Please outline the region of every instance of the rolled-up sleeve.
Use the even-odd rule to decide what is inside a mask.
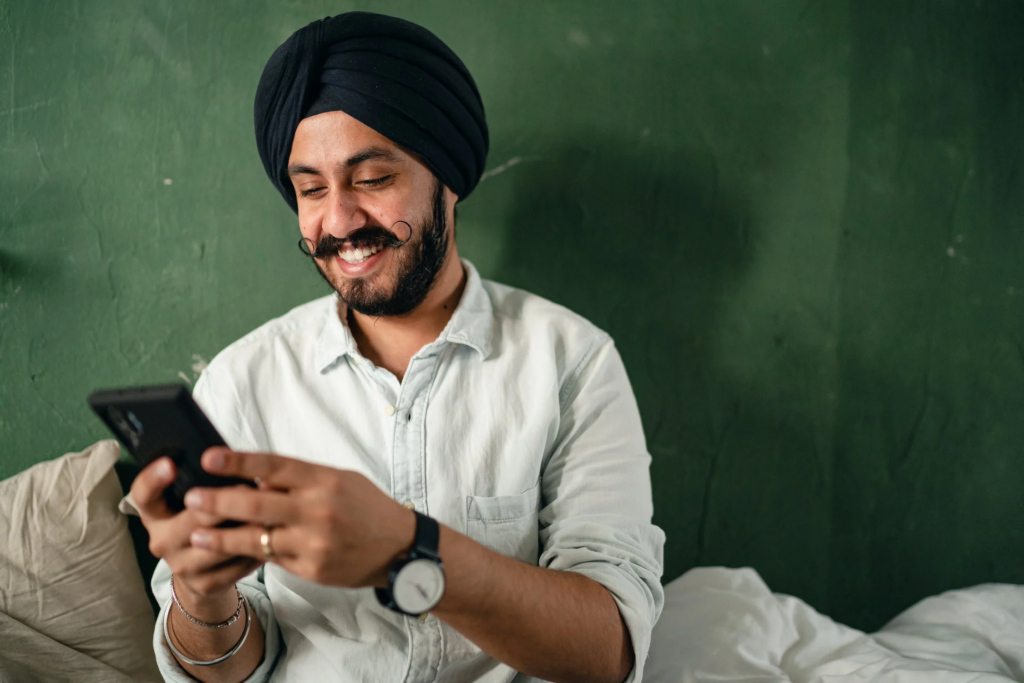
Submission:
[[[652,523],[653,507],[649,469],[650,462],[637,405],[622,360],[610,338],[603,336],[596,339],[560,391],[561,417],[555,446],[542,472],[543,501],[540,515],[541,567],[582,573],[605,587],[614,598],[630,634],[636,662],[627,682],[641,681],[650,644],[651,632],[661,612],[665,596],[660,582],[663,565],[664,532]]]
[[[280,649],[280,637],[272,606],[261,578],[262,569],[240,580],[237,585],[248,601],[253,611],[253,617],[258,619],[264,631],[265,637],[265,650],[263,659],[257,669],[246,679],[246,683],[261,683],[269,679],[277,660]],[[194,679],[182,668],[168,647],[164,638],[163,625],[169,609],[175,609],[170,595],[170,582],[171,572],[165,561],[161,560],[154,573],[151,583],[155,598],[162,607],[157,619],[153,643],[158,667],[165,681],[176,683],[194,683]]]

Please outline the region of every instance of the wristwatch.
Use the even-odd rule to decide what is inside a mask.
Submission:
[[[397,560],[389,573],[389,587],[375,589],[376,598],[384,606],[401,614],[412,616],[420,616],[435,608],[444,595],[446,583],[443,565],[438,555],[439,526],[436,520],[415,511],[416,527],[414,541],[406,556]]]

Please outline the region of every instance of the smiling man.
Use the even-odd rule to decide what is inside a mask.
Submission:
[[[298,215],[302,247],[334,292],[268,323],[218,354],[198,381],[194,395],[234,450],[212,449],[203,456],[204,469],[255,480],[258,488],[192,489],[184,511],[173,515],[161,496],[176,474],[171,460],[159,460],[141,472],[131,491],[160,561],[152,585],[163,606],[153,640],[163,675],[170,681],[521,681],[639,681],[663,595],[660,584],[664,535],[652,522],[649,461],[636,403],[613,340],[584,319],[539,297],[485,280],[457,253],[454,204],[468,196],[482,175],[489,142],[478,89],[462,62],[431,32],[402,20],[366,13],[351,13],[315,22],[292,35],[271,57],[258,87],[255,112],[258,148],[272,182]]]

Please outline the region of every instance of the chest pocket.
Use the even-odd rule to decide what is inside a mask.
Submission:
[[[535,565],[538,561],[539,534],[538,519],[540,488],[539,484],[522,494],[489,497],[467,496],[467,535],[483,545],[501,554]]]

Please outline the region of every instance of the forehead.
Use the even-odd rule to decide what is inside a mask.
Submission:
[[[403,160],[410,160],[409,154],[388,138],[344,112],[338,111],[330,111],[303,119],[296,129],[288,164],[335,161],[347,159],[361,150],[371,147],[384,148]]]

